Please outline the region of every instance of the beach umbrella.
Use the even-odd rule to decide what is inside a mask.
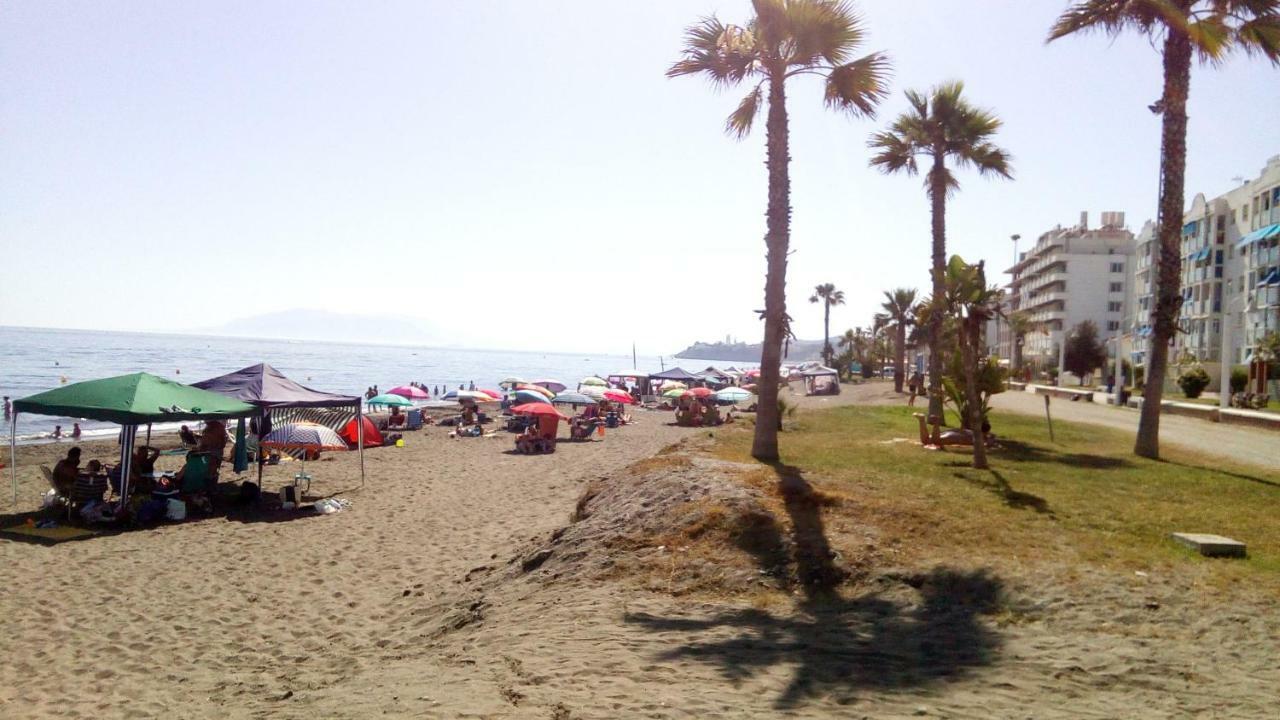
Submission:
[[[407,407],[412,406],[413,403],[405,397],[395,394],[385,393],[374,396],[366,401],[369,406],[390,406]]]
[[[634,401],[632,397],[627,393],[619,390],[604,390],[603,393],[604,398],[613,402],[616,402],[624,404],[632,404]]]
[[[468,401],[480,403],[496,402],[499,400],[486,393],[479,391],[465,391],[456,391],[456,399],[459,403]]]
[[[676,381],[664,381],[659,387],[660,390],[664,392],[668,390],[677,389],[683,390],[687,388],[686,384]]]
[[[713,395],[713,391],[711,389],[704,387],[698,387],[684,392],[689,395],[701,399]]]
[[[284,450],[302,450],[302,472],[305,472],[306,451],[333,450],[346,450],[350,448],[345,440],[333,429],[316,423],[298,422],[284,424],[277,427],[261,440],[260,446]]]
[[[348,444],[338,433],[331,428],[317,423],[298,422],[279,425],[261,440],[261,445],[277,449],[291,450],[295,449],[312,450],[348,450]]]
[[[520,389],[512,393],[512,398],[519,403],[536,403],[549,404],[551,399],[540,393],[525,389]]]
[[[743,375],[746,377],[751,378],[758,377],[762,372],[758,369],[751,369],[746,371]]]
[[[592,377],[583,378],[579,383],[579,387],[588,386],[607,387],[607,382],[602,378],[591,376]]]
[[[715,393],[716,400],[724,403],[733,404],[749,400],[753,397],[752,393],[741,388],[730,387],[721,390]]]
[[[567,385],[560,381],[552,379],[542,379],[531,381],[532,385],[540,386],[549,390],[554,393],[560,393],[567,389]]]
[[[757,385],[754,383],[750,383],[741,386],[741,389],[746,390],[754,394],[757,390]]]
[[[553,397],[558,392],[540,385],[529,383],[516,385],[516,390],[523,390],[535,392],[543,395],[549,399]]]
[[[683,388],[672,388],[662,393],[662,397],[671,398],[677,398],[682,396],[688,391]]]
[[[513,376],[508,376],[499,382],[499,387],[515,387],[516,385],[526,383],[526,381],[521,378]]]
[[[415,386],[398,386],[387,391],[387,394],[392,394],[401,396],[408,399],[428,399],[429,393]]]
[[[583,405],[589,405],[597,403],[597,399],[590,397],[585,394],[576,392],[566,392],[558,394],[553,398],[552,402],[558,404]]]
[[[499,400],[503,397],[502,393],[496,390],[486,389],[479,389],[475,392],[480,392],[488,395],[492,398]]]
[[[586,385],[579,388],[579,393],[592,398],[597,401],[605,398],[604,394],[606,390],[604,387],[591,385]]]
[[[531,415],[546,415],[555,416],[566,421],[570,419],[551,405],[544,402],[535,402],[515,406],[511,410],[514,414]]]

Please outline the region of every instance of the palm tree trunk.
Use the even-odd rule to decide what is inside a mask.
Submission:
[[[968,336],[966,341],[962,342],[963,361],[965,370],[965,389],[968,414],[967,422],[973,438],[973,467],[977,469],[987,469],[988,464],[985,446],[985,438],[982,426],[982,412],[979,392],[977,386],[978,378],[977,347],[982,327],[973,321],[966,321],[962,331]]]
[[[830,309],[831,305],[828,298],[824,302],[824,343],[823,347],[824,365],[831,367],[831,355],[832,351],[829,339],[829,323]]]
[[[901,317],[899,320],[896,340],[894,386],[895,384],[895,392],[900,393],[903,391],[905,364],[905,349],[906,329]]]
[[[1152,315],[1153,330],[1144,390],[1144,396],[1134,451],[1136,455],[1155,459],[1159,457],[1159,431],[1161,404],[1170,348],[1182,300],[1180,284],[1181,263],[1180,238],[1183,215],[1187,117],[1186,110],[1190,79],[1191,43],[1184,33],[1169,29],[1164,43],[1163,60],[1164,77],[1160,190],[1158,235],[1160,243],[1157,296]]]
[[[1013,375],[1015,380],[1020,380],[1023,360],[1023,347],[1022,349],[1023,336],[1015,334],[1013,338],[1013,352],[1012,350]]]
[[[786,109],[783,72],[780,68],[769,80],[767,131],[768,203],[767,214],[767,271],[765,293],[764,340],[762,349],[758,407],[752,451],[753,457],[765,461],[779,460],[778,444],[780,360],[786,313],[785,300],[785,278],[789,240],[789,176],[788,121]]]
[[[936,152],[930,179],[931,220],[932,228],[932,288],[934,308],[930,315],[928,335],[930,348],[929,367],[929,415],[943,420],[942,350],[941,345],[943,319],[941,309],[941,302],[945,295],[945,198],[946,194],[944,157],[941,152]]]

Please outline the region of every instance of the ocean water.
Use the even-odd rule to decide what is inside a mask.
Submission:
[[[0,394],[16,399],[74,382],[143,371],[185,383],[193,383],[260,362],[269,363],[295,381],[318,390],[359,395],[374,383],[383,391],[412,381],[455,388],[474,381],[477,387],[495,388],[500,379],[512,375],[528,379],[555,378],[572,386],[587,375],[604,375],[632,367],[632,355],[480,350],[183,335],[0,327]],[[52,431],[56,424],[69,433],[73,419],[20,414],[17,429],[20,440],[29,441]],[[693,372],[714,365],[725,368],[729,363],[640,355],[637,364],[640,370],[654,372],[677,364]],[[118,428],[110,424],[81,422],[87,436],[114,435]]]

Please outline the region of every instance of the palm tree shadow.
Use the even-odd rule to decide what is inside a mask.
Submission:
[[[978,477],[973,477],[959,472],[953,473],[954,476],[978,487],[991,492],[1001,499],[1008,507],[1016,509],[1031,509],[1038,513],[1053,517],[1054,513],[1045,499],[1030,493],[1015,490],[998,470],[987,470],[992,478],[990,482]]]
[[[1105,469],[1130,467],[1134,464],[1129,459],[1086,453],[1064,453],[1016,440],[1002,440],[1000,449],[993,452],[1000,457],[1017,462],[1052,462],[1091,469]]]
[[[1226,470],[1219,468],[1208,468],[1201,466],[1178,462],[1161,458],[1160,462],[1176,466],[1191,469],[1207,471],[1276,488],[1280,488],[1280,482],[1256,476]]]
[[[628,613],[623,619],[660,635],[676,635],[680,644],[660,654],[662,660],[692,659],[715,665],[727,680],[738,683],[768,668],[785,663],[795,667],[791,680],[774,702],[775,709],[795,708],[809,698],[866,688],[890,689],[911,687],[961,675],[973,668],[992,664],[1001,645],[998,636],[983,625],[977,616],[997,610],[1002,596],[1002,581],[983,570],[969,572],[937,567],[927,573],[897,578],[919,591],[919,602],[899,603],[872,593],[850,599],[833,597],[805,599],[793,614],[777,615],[757,609],[731,610],[706,619],[666,618],[644,613]]]

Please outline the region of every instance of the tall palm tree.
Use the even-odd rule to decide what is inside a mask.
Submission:
[[[1182,299],[1180,284],[1181,263],[1180,240],[1185,194],[1187,103],[1193,54],[1209,64],[1219,64],[1233,48],[1264,56],[1274,64],[1280,64],[1280,0],[1084,0],[1069,7],[1050,28],[1049,41],[1082,32],[1099,31],[1114,37],[1129,29],[1160,45],[1163,65],[1163,88],[1161,98],[1148,109],[1162,116],[1160,179],[1157,235],[1159,242],[1156,301],[1151,313],[1152,336],[1147,361],[1144,395],[1134,453],[1142,457],[1159,458],[1160,407],[1167,370],[1169,346],[1173,339]]]
[[[924,186],[931,202],[932,248],[932,299],[939,303],[945,295],[945,269],[946,257],[945,224],[946,198],[960,186],[947,161],[957,168],[975,167],[980,174],[1011,178],[1010,156],[990,141],[1002,123],[993,113],[973,106],[962,96],[963,82],[953,81],[935,87],[926,95],[910,90],[905,93],[911,108],[893,122],[887,131],[875,133],[867,144],[876,152],[870,163],[885,173],[904,172],[911,176],[918,172],[917,156],[922,156],[930,163]],[[943,312],[929,313],[929,415],[943,417],[942,360],[941,336]]]
[[[881,306],[889,316],[892,324],[896,331],[894,380],[895,392],[902,393],[904,380],[906,343],[908,328],[915,323],[914,307],[917,293],[916,289],[898,288],[893,291],[884,291],[885,301]]]
[[[830,366],[833,349],[830,343],[829,323],[830,319],[830,311],[832,306],[845,304],[844,292],[838,289],[831,283],[826,283],[815,286],[814,293],[809,299],[810,303],[822,303],[824,307],[824,334],[823,357],[825,365]]]
[[[767,265],[759,407],[752,452],[757,459],[777,461],[777,397],[785,317],[785,275],[790,236],[789,146],[786,81],[805,74],[823,77],[825,105],[858,116],[873,116],[875,107],[886,95],[887,56],[877,52],[854,59],[854,53],[864,40],[864,27],[849,3],[836,0],[753,0],[754,16],[743,26],[728,24],[709,16],[686,30],[684,56],[667,70],[667,76],[704,75],[719,89],[749,83],[751,88],[725,123],[728,134],[741,138],[748,134],[766,96],[768,106],[766,124],[766,164],[768,169],[767,248]]]

